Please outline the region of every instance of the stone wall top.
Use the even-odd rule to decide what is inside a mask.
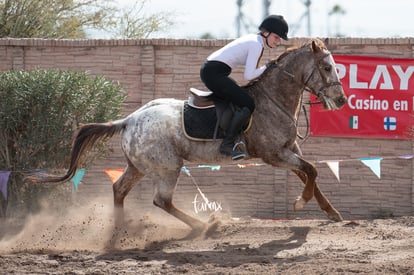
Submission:
[[[233,39],[175,39],[167,38],[145,39],[50,39],[28,38],[0,38],[0,46],[45,46],[68,47],[81,46],[79,47],[90,46],[141,46],[145,45],[166,46],[201,46],[199,47],[222,46]],[[333,38],[321,38],[327,45],[339,45],[343,44],[354,45],[363,45],[376,44],[389,45],[414,44],[414,37],[398,38],[361,38],[355,37]],[[282,41],[282,45],[291,45],[300,44],[309,39],[305,37],[290,38],[289,41]]]

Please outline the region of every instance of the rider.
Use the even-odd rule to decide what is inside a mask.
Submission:
[[[266,70],[266,65],[258,67],[264,48],[275,48],[282,38],[287,41],[288,25],[282,15],[270,15],[263,20],[259,27],[259,32],[256,34],[249,34],[234,40],[222,48],[214,52],[207,57],[207,61],[202,66],[200,72],[200,76],[207,88],[211,90],[217,99],[231,102],[235,105],[236,109],[229,127],[226,131],[226,135],[220,147],[220,152],[225,155],[231,156],[233,160],[243,159],[246,156],[244,152],[235,146],[235,139],[249,120],[255,108],[255,104],[253,98],[230,77],[233,68],[239,65],[244,65],[244,79],[249,81],[261,75]]]

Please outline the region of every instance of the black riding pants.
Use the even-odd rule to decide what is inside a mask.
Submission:
[[[200,70],[200,75],[201,79],[209,90],[213,92],[215,97],[222,100],[229,101],[236,105],[240,108],[247,107],[252,114],[255,108],[255,104],[253,98],[248,94],[246,90],[242,88],[229,76],[231,72],[231,68],[226,64],[222,62],[216,61],[206,61],[202,66]]]

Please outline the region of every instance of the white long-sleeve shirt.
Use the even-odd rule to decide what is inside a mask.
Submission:
[[[264,48],[263,41],[263,37],[258,34],[249,34],[234,40],[225,46],[209,55],[207,59],[209,61],[218,61],[222,62],[226,64],[233,69],[235,67],[239,65],[245,65],[244,74],[244,79],[248,81],[253,79],[259,76],[263,73],[267,66],[262,66],[258,68],[258,63],[261,56]]]

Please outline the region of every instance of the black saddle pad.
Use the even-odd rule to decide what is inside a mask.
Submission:
[[[201,109],[195,108],[189,105],[187,101],[185,101],[183,109],[183,128],[185,133],[188,138],[195,140],[214,140],[214,133],[217,121],[216,107]],[[223,130],[219,127],[216,139],[223,139],[225,135]]]

